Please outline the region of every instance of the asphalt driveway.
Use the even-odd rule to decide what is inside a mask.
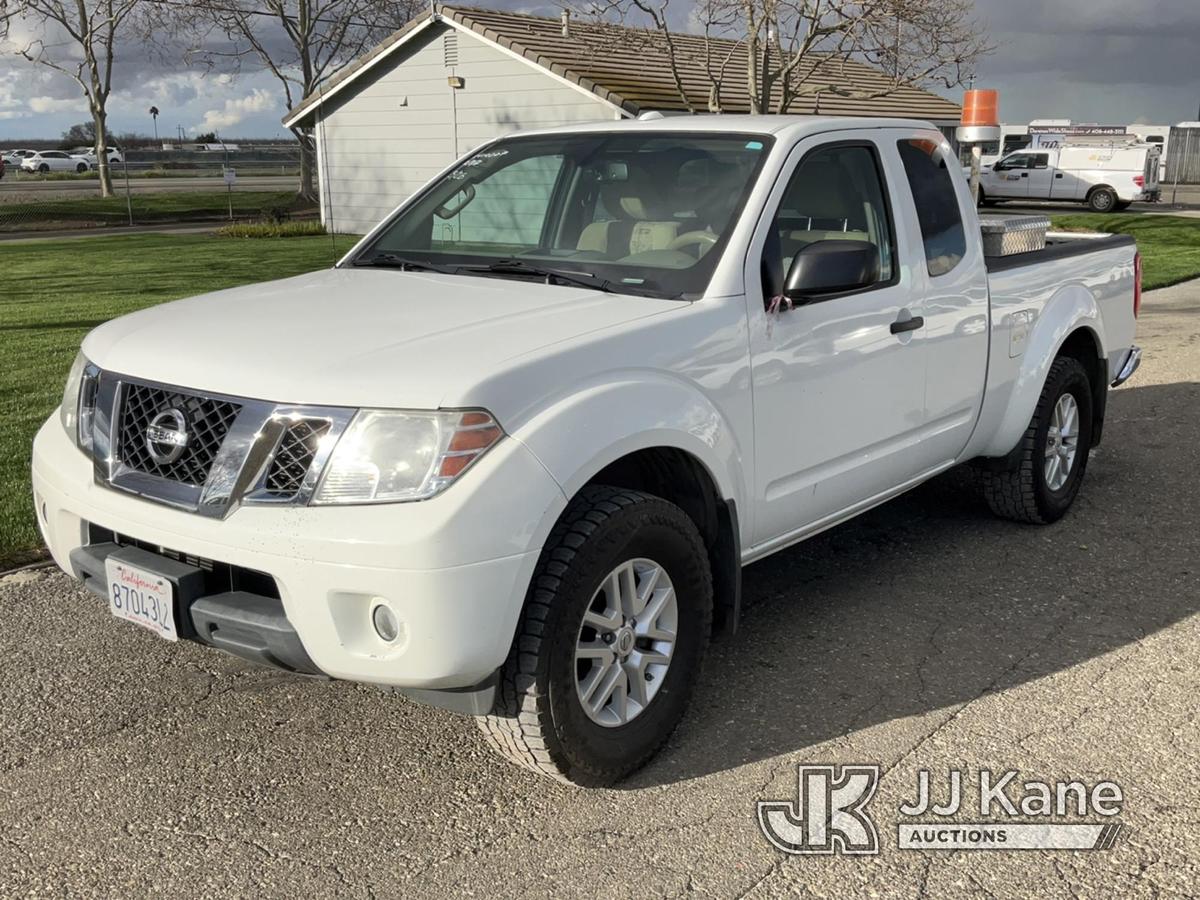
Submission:
[[[688,717],[662,756],[619,790],[587,792],[553,784],[493,760],[470,721],[367,688],[279,675],[194,646],[168,644],[120,622],[60,574],[19,574],[0,585],[0,894],[358,896],[781,896],[1153,896],[1192,893],[1200,882],[1200,703],[1200,282],[1148,294],[1138,328],[1147,359],[1131,384],[1113,393],[1105,441],[1092,458],[1083,495],[1067,520],[1044,529],[993,520],[959,470],[857,520],[746,570],[746,619],[737,637],[715,644]],[[1121,836],[1113,850],[1034,852],[929,852],[897,849],[898,804],[912,797],[918,768],[939,779],[948,770],[1020,770],[1022,779],[1115,781],[1124,793]],[[884,775],[870,807],[883,844],[871,857],[787,857],[767,843],[754,821],[756,800],[796,798],[797,763],[878,763]]]

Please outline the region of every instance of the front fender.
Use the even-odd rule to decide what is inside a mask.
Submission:
[[[1066,339],[1078,329],[1085,328],[1090,332],[1102,357],[1105,353],[1100,311],[1094,296],[1085,286],[1076,283],[1063,286],[1050,297],[1036,317],[1026,341],[1025,349],[1017,360],[1008,359],[1009,332],[1003,328],[993,335],[992,365],[996,380],[989,379],[988,390],[997,402],[990,414],[998,419],[998,424],[984,445],[980,455],[991,457],[1005,456],[1016,446],[1033,415],[1050,367]],[[1017,362],[1006,379],[996,371]]]
[[[616,460],[635,451],[659,447],[671,447],[691,454],[705,467],[723,498],[736,500],[739,509],[746,509],[748,476],[743,465],[744,455],[730,421],[700,389],[688,382],[660,373],[637,372],[609,373],[603,382],[585,385],[525,421],[513,436],[522,441],[555,479],[569,499],[597,473]]]

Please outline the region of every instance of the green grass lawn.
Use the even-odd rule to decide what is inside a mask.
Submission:
[[[1136,240],[1143,259],[1143,287],[1148,290],[1163,287],[1200,276],[1200,218],[1162,215],[1080,213],[1076,214],[1051,216],[1053,227],[1057,229],[1099,231],[1132,235]]]
[[[50,200],[0,206],[0,231],[21,231],[29,229],[42,229],[86,223],[100,225],[128,223],[127,199],[122,192],[108,198],[92,197]],[[217,218],[229,215],[230,196],[226,191],[216,189],[202,192],[177,192],[157,194],[133,194],[131,200],[135,224]],[[236,191],[232,193],[233,212],[235,216],[256,216],[267,210],[291,210],[313,206],[312,202],[299,200],[294,191]]]
[[[330,237],[297,237],[274,240],[239,240],[209,236],[146,235],[92,238],[22,244],[0,244],[0,526],[0,570],[35,556],[41,547],[30,500],[29,464],[31,439],[41,423],[58,404],[67,371],[85,333],[106,320],[140,308],[208,291],[298,274],[333,264],[334,250]],[[354,241],[339,237],[337,249],[343,253]]]

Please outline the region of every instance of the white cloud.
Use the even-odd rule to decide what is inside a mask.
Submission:
[[[225,100],[223,108],[204,111],[202,123],[197,126],[197,130],[215,131],[229,128],[241,122],[249,116],[268,111],[275,106],[274,94],[264,89],[256,88],[252,93],[241,98]]]
[[[81,97],[72,97],[62,98],[46,96],[29,97],[28,106],[33,113],[38,114],[69,112],[87,112],[87,102]]]

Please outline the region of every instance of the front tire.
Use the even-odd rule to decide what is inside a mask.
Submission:
[[[1056,521],[1066,513],[1078,493],[1086,470],[1092,435],[1092,390],[1086,371],[1078,360],[1061,356],[1052,364],[1033,416],[1018,448],[1019,460],[1015,468],[996,471],[983,468],[984,496],[995,515],[1018,521],[1045,524]]]
[[[88,165],[81,163],[76,166],[76,171],[78,174],[82,174],[88,171]]]
[[[586,786],[610,785],[641,767],[657,753],[683,718],[712,629],[713,588],[706,549],[694,523],[680,508],[662,499],[639,491],[591,485],[573,500],[552,532],[534,574],[510,655],[503,667],[493,713],[476,719],[491,746],[509,760],[542,775]]]
[[[49,173],[51,167],[44,163],[39,166],[38,170],[41,174],[45,174]]]

